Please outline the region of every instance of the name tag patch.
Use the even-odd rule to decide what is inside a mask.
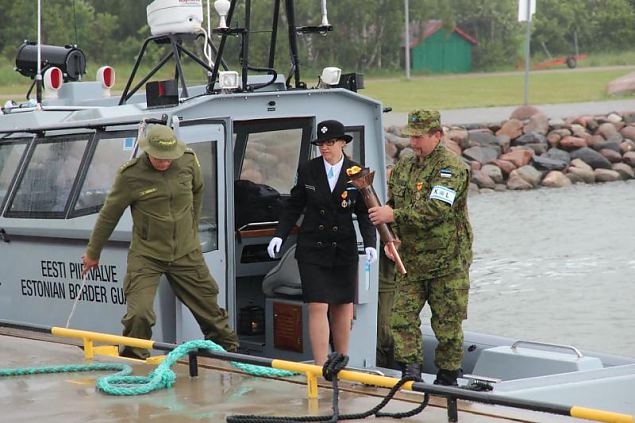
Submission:
[[[449,205],[453,205],[456,195],[456,191],[449,188],[437,185],[433,187],[430,195],[430,199],[436,199],[448,203]]]

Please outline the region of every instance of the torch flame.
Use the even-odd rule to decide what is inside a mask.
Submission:
[[[352,176],[362,171],[362,168],[358,166],[353,166],[345,170],[348,176]]]

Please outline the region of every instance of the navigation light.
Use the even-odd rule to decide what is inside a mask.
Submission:
[[[214,7],[216,11],[220,16],[220,20],[218,28],[221,29],[227,29],[226,18],[230,8],[231,4],[229,0],[216,0],[214,3]]]

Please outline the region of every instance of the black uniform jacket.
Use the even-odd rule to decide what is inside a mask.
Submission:
[[[323,158],[318,157],[302,165],[298,171],[297,184],[292,189],[285,208],[280,218],[275,236],[285,239],[303,212],[304,218],[300,227],[295,256],[299,262],[311,263],[326,267],[358,263],[357,239],[351,214],[356,214],[365,247],[376,247],[376,231],[368,216],[368,211],[361,194],[350,182],[345,170],[351,167],[360,165],[345,157],[338,180],[333,191],[331,193],[325,170]]]

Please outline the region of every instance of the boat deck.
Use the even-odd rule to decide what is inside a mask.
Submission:
[[[224,422],[227,416],[234,414],[249,414],[277,416],[330,415],[332,411],[332,390],[327,387],[328,382],[320,385],[318,400],[308,400],[303,376],[286,379],[272,379],[252,376],[232,369],[223,361],[200,358],[199,377],[190,378],[187,365],[176,365],[174,370],[178,377],[174,387],[139,396],[129,397],[110,396],[95,390],[95,379],[104,373],[73,373],[0,378],[0,421],[14,422],[31,421],[62,422],[86,421],[107,422]],[[78,346],[8,335],[0,335],[0,368],[12,368],[85,363],[83,352]],[[583,420],[520,410],[459,401],[459,422],[471,423],[492,422],[579,422]],[[388,390],[341,382],[339,406],[341,414],[363,412],[377,405]],[[429,405],[421,414],[401,421],[436,423],[448,422],[444,398],[432,398]],[[419,393],[403,392],[384,409],[390,412],[404,411],[414,408],[423,397]],[[147,375],[155,367],[135,360],[125,360],[133,367],[135,375]],[[122,359],[98,357],[95,362],[111,362]],[[379,422],[397,421],[390,418],[375,418]]]

